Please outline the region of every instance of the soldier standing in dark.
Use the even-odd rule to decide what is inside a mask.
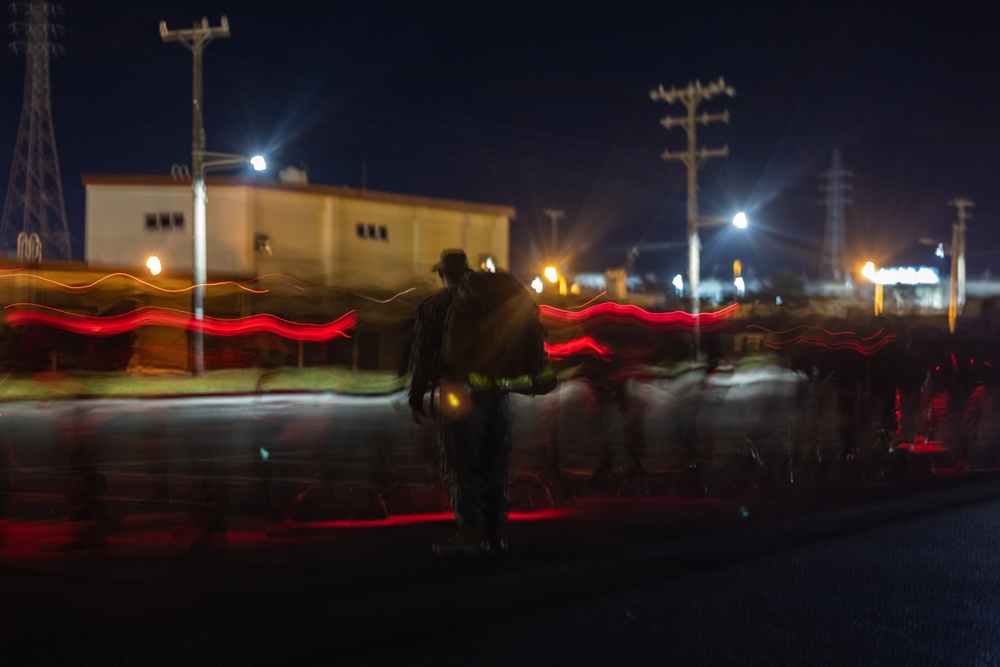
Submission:
[[[445,288],[420,303],[416,317],[410,367],[412,373],[409,394],[409,404],[413,421],[419,425],[427,416],[424,406],[424,393],[441,380],[439,408],[436,415],[442,471],[459,529],[454,536],[434,543],[433,550],[439,554],[494,554],[508,551],[503,529],[508,505],[508,466],[511,448],[513,418],[510,394],[495,388],[471,388],[468,378],[456,377],[441,362],[446,319],[456,291],[471,273],[464,250],[444,250],[436,268]]]

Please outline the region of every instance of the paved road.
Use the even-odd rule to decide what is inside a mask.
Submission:
[[[428,544],[452,528],[443,515],[373,523],[317,522],[297,534],[264,538],[268,517],[246,513],[231,516],[228,549],[193,556],[175,530],[177,516],[136,511],[120,520],[129,529],[111,533],[110,549],[88,553],[40,553],[24,546],[65,528],[58,523],[20,523],[10,527],[0,582],[0,659],[5,664],[109,664],[604,665],[994,665],[1000,663],[1000,579],[997,555],[1000,475],[985,472],[950,475],[916,473],[876,484],[866,482],[799,484],[697,497],[670,495],[627,498],[594,494],[558,511],[525,515],[511,523],[512,553],[506,558],[435,558]]]
[[[230,497],[238,504],[253,500],[265,486],[273,501],[284,504],[304,487],[322,485],[346,497],[373,484],[388,493],[397,488],[417,488],[435,483],[437,463],[433,428],[412,425],[403,396],[357,397],[317,394],[166,399],[38,401],[0,404],[0,489],[5,482],[22,494],[48,495],[56,504],[86,468],[105,476],[110,496],[140,500],[152,494],[156,485],[165,486],[171,496],[182,500],[195,480],[208,477],[225,480]],[[629,442],[643,439],[642,464],[656,472],[685,468],[694,448],[707,474],[715,474],[721,482],[747,455],[747,437],[752,437],[762,461],[773,464],[794,458],[798,466],[814,464],[821,448],[830,459],[839,451],[833,401],[810,395],[803,375],[773,367],[708,376],[702,371],[646,382],[629,382],[627,406],[600,409],[585,382],[565,382],[556,393],[537,398],[515,397],[515,441],[512,467],[518,475],[548,474],[556,450],[560,471],[589,472],[598,466],[605,448],[614,467],[628,464]],[[867,454],[874,437],[862,432],[862,454]]]
[[[826,401],[804,394],[802,376],[774,368],[714,377],[698,373],[629,386],[642,409],[648,476],[639,487],[583,483],[608,441],[620,465],[627,450],[625,413],[597,414],[584,384],[568,383],[543,400],[518,398],[511,556],[500,559],[439,559],[428,545],[453,529],[435,478],[433,430],[410,424],[401,397],[261,396],[183,400],[93,401],[3,404],[0,491],[9,490],[0,563],[0,662],[14,664],[156,664],[201,663],[412,664],[998,664],[1000,631],[992,606],[998,587],[993,571],[1000,476],[989,469],[950,475],[948,454],[912,457],[909,466],[874,478],[870,467],[845,466],[817,476],[815,453],[797,428],[832,424]],[[550,498],[535,478],[551,452],[552,432],[557,434],[566,485]],[[698,478],[688,476],[682,448],[696,432],[703,467]],[[753,436],[765,465],[744,455],[747,436]],[[190,548],[202,534],[212,538],[203,552]],[[796,453],[794,476],[778,464]],[[294,514],[290,530],[274,529]]]

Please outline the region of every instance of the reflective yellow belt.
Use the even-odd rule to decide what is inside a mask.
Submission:
[[[511,378],[505,377],[494,379],[484,374],[474,373],[469,373],[469,385],[474,389],[482,390],[493,389],[509,392],[530,393],[535,384],[553,380],[556,376],[555,371],[551,366],[547,366],[543,371],[533,377],[526,374]]]

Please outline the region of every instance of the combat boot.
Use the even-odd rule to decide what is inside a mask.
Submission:
[[[473,555],[490,553],[491,547],[489,540],[482,527],[478,525],[468,524],[463,524],[459,528],[457,533],[453,536],[433,543],[432,550],[439,555]]]
[[[504,555],[509,553],[509,547],[504,523],[503,521],[488,524],[486,531],[486,536],[488,548],[488,553],[495,555]]]

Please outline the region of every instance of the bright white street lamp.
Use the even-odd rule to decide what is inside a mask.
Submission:
[[[745,283],[743,278],[740,276],[734,279],[734,286],[736,287],[738,296],[742,298],[745,294]]]
[[[699,298],[700,268],[700,254],[701,246],[697,231],[705,227],[715,227],[730,223],[737,228],[742,230],[748,227],[749,221],[745,212],[741,211],[734,215],[731,219],[723,216],[702,216],[698,218],[694,236],[689,240],[688,277],[692,302],[692,310],[693,314],[698,314]]]
[[[266,161],[264,157],[260,155],[256,155],[251,157],[249,161],[250,165],[258,172],[266,170],[267,166]]]
[[[155,276],[160,274],[162,270],[162,266],[160,261],[157,256],[151,256],[147,259],[146,266],[149,270],[151,274]]]

